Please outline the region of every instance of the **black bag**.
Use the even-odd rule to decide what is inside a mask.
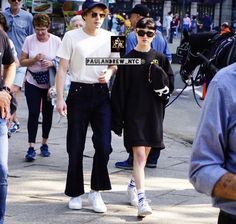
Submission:
[[[43,71],[37,72],[33,72],[28,69],[29,72],[33,77],[38,84],[49,84],[49,71]]]
[[[148,77],[148,81],[151,87],[157,96],[159,98],[164,101],[168,100],[170,96],[169,85],[169,81],[168,76],[164,70],[158,65],[158,60],[153,60],[149,66]]]

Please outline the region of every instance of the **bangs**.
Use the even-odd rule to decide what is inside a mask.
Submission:
[[[155,31],[157,27],[156,26],[155,21],[151,18],[143,18],[141,19],[137,22],[136,27],[137,28],[145,29],[146,28],[152,30],[154,30]]]

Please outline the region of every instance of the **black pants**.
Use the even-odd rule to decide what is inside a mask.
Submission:
[[[219,214],[218,220],[218,224],[235,224],[236,222],[236,215],[232,215],[221,210]]]
[[[31,143],[35,143],[36,141],[37,132],[38,128],[38,120],[40,112],[41,103],[42,101],[42,114],[43,118],[42,125],[42,138],[48,139],[49,133],[51,129],[52,123],[53,111],[53,107],[50,100],[49,102],[47,96],[48,89],[42,89],[35,86],[27,82],[25,84],[25,93],[28,109],[29,111],[27,129],[28,127],[28,142]]]
[[[109,156],[112,150],[111,145],[111,111],[109,95],[109,91],[106,84],[85,84],[72,82],[67,99],[67,114],[68,120],[67,143],[67,150],[69,157],[69,162],[65,194],[71,197],[75,197],[84,194],[83,162],[83,153],[85,146],[86,135],[88,126],[90,122],[93,133],[92,138],[95,153],[93,159],[93,164],[91,178],[91,189],[96,191],[101,190],[110,190],[111,186],[107,166],[109,160]]]

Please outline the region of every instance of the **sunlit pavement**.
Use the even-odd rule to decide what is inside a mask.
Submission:
[[[67,205],[69,198],[64,195],[64,191],[68,161],[65,145],[66,129],[67,124],[65,118],[61,119],[59,123],[59,116],[55,111],[53,125],[50,135],[49,145],[52,157],[44,158],[38,155],[36,161],[32,163],[25,163],[24,158],[27,148],[27,118],[28,114],[24,94],[22,91],[18,111],[18,115],[21,125],[20,131],[12,136],[9,141],[9,185],[7,203],[6,220],[6,224],[41,224],[100,223],[107,224],[136,223],[159,224],[181,224],[185,223],[192,224],[215,224],[217,219],[218,210],[212,207],[210,198],[195,191],[188,180],[188,169],[191,150],[191,143],[193,139],[200,113],[200,108],[197,107],[190,95],[186,93],[174,104],[166,110],[164,132],[166,148],[161,153],[156,169],[146,169],[146,185],[147,197],[151,200],[150,204],[153,210],[153,214],[143,219],[138,219],[136,208],[129,206],[127,202],[126,190],[130,175],[130,171],[115,168],[114,163],[125,159],[127,155],[123,145],[122,138],[113,135],[113,151],[110,157],[109,169],[113,190],[101,193],[109,211],[105,214],[94,213],[87,199],[87,194],[90,189],[90,176],[92,163],[93,149],[91,139],[92,133],[90,129],[88,131],[84,160],[84,173],[86,194],[83,197],[83,210],[70,210]],[[37,154],[39,153],[41,130],[41,125],[39,125],[38,137],[38,141],[36,145]],[[175,70],[180,66],[174,66]]]

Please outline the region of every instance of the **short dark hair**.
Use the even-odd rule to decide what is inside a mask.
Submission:
[[[146,18],[142,18],[137,22],[136,27],[137,28],[144,28],[142,29],[146,28],[156,31],[157,27],[155,22],[152,18],[148,17]]]
[[[38,27],[45,27],[49,28],[51,23],[50,17],[46,14],[35,14],[33,18],[33,25],[35,29],[36,25]]]
[[[0,25],[2,25],[4,31],[7,32],[9,28],[7,24],[7,22],[5,17],[0,11]]]

